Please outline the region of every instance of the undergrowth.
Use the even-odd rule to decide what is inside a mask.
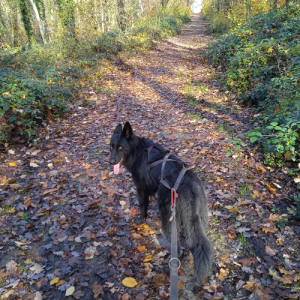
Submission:
[[[0,52],[0,144],[9,142],[12,136],[21,135],[27,139],[32,139],[37,132],[38,126],[49,117],[61,116],[67,110],[68,104],[73,100],[76,93],[83,85],[82,83],[92,68],[96,69],[99,62],[104,58],[108,59],[122,51],[141,51],[151,48],[156,40],[180,33],[182,24],[190,21],[190,8],[179,3],[175,2],[163,11],[155,18],[142,18],[137,22],[128,26],[125,32],[118,29],[101,34],[98,39],[87,39],[80,37],[78,31],[75,30],[76,38],[58,38],[45,45],[35,44],[12,48],[8,46]]]
[[[288,6],[254,18],[243,26],[236,29],[231,33],[224,36],[212,44],[208,56],[212,64],[216,66],[220,65],[226,69],[225,80],[227,87],[239,95],[244,102],[257,108],[260,112],[253,122],[255,126],[252,131],[247,133],[250,142],[261,143],[265,151],[274,159],[299,160],[300,140],[299,141],[300,127],[300,29],[300,4],[292,4]]]

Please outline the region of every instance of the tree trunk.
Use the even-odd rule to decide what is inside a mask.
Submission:
[[[47,41],[51,41],[51,40],[48,28],[48,20],[46,12],[46,5],[45,7],[46,0],[33,0],[36,4],[37,9],[41,20],[42,20],[43,30],[46,42]]]
[[[136,2],[138,13],[138,17],[141,17],[143,15],[144,11],[143,7],[142,0],[136,0]]]
[[[5,42],[10,45],[13,45],[13,36],[11,23],[5,12],[4,4],[4,0],[0,0],[0,20],[4,29],[4,42]]]
[[[126,27],[126,18],[125,5],[125,1],[123,0],[117,0],[118,12],[118,20],[119,26],[122,31],[125,31]]]
[[[277,8],[278,1],[276,0],[274,0],[273,5],[273,10],[276,10]]]
[[[44,34],[44,30],[42,22],[40,18],[38,10],[33,0],[28,0],[33,10],[36,20],[38,24],[39,30],[43,43],[44,44],[46,44],[46,40]]]
[[[169,1],[170,0],[161,0],[162,7],[165,8],[167,5]]]
[[[249,18],[251,13],[251,0],[246,0],[246,14],[247,18]]]
[[[32,17],[27,6],[26,0],[19,0],[19,5],[21,13],[22,19],[28,40],[29,44],[35,43],[36,41],[34,35],[33,28],[31,23],[31,19]]]
[[[76,27],[75,22],[75,4],[73,0],[59,0],[57,1],[58,3],[60,12],[60,16],[62,21],[63,26],[66,31],[65,35],[66,37],[75,38],[75,31]]]
[[[108,25],[109,21],[108,16],[108,1],[106,0],[104,0],[103,15],[103,24],[104,24],[103,28],[104,32],[107,32],[108,30]]]

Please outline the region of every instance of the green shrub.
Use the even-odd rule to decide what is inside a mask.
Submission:
[[[88,77],[84,66],[94,66],[106,55],[116,55],[119,51],[140,50],[150,49],[154,44],[152,41],[180,33],[182,24],[189,21],[190,10],[184,5],[175,1],[170,1],[165,11],[158,11],[159,15],[155,18],[149,18],[145,17],[138,20],[134,20],[135,24],[130,24],[125,32],[118,29],[101,34],[98,39],[91,40],[81,37],[76,30],[76,38],[58,38],[44,45],[36,44],[20,47],[6,49],[0,52],[0,143],[7,142],[13,134],[19,134],[31,140],[36,133],[38,126],[49,116],[61,115],[66,110],[68,102],[72,100],[72,96],[76,91],[80,79]]]
[[[154,18],[152,19],[148,19],[144,18],[140,20],[133,26],[127,29],[127,31],[123,32],[121,30],[117,30],[110,32],[104,33],[97,41],[93,43],[94,52],[101,53],[116,54],[121,51],[134,49],[143,50],[151,48],[154,44],[153,45],[153,40],[159,40],[166,37],[178,34],[181,32],[182,24],[191,20],[187,14],[179,14],[176,18],[172,17],[165,17],[158,19]]]
[[[253,105],[261,111],[261,116],[257,120],[260,124],[259,128],[247,134],[251,142],[261,142],[266,151],[277,157],[283,157],[289,160],[297,160],[300,148],[299,136],[300,132],[300,47],[300,13],[299,4],[293,4],[284,8],[254,18],[242,27],[240,27],[212,44],[209,53],[209,59],[215,65],[221,65],[226,68],[225,78],[228,88],[239,94],[240,98],[249,105]]]
[[[30,139],[36,134],[37,126],[46,118],[50,111],[54,114],[60,114],[66,110],[67,104],[71,100],[71,95],[69,90],[62,88],[57,85],[52,83],[52,79],[48,83],[42,81],[28,78],[21,74],[16,72],[9,68],[4,69],[0,67],[0,116],[1,120],[0,129],[0,143],[6,142],[12,134],[19,134],[29,139]]]

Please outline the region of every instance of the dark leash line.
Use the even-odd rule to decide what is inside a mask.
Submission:
[[[186,169],[182,161],[182,168],[172,189],[168,183],[167,183],[163,177],[163,173],[165,166],[166,162],[174,161],[175,162],[181,162],[173,159],[168,159],[171,154],[170,152],[166,154],[164,158],[149,164],[149,172],[152,167],[162,163],[160,183],[166,187],[171,190],[171,210],[172,214],[169,220],[171,223],[171,259],[169,260],[170,274],[171,281],[170,286],[170,300],[178,300],[178,270],[182,264],[178,258],[178,251],[177,253],[178,247],[177,236],[176,213],[176,200],[178,196],[177,192],[176,192],[186,171]],[[150,148],[145,148],[144,151],[148,150],[148,163],[150,159],[150,153],[154,146],[148,147]]]

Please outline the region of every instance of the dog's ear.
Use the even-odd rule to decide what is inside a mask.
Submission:
[[[127,138],[132,137],[133,133],[132,127],[131,126],[129,122],[126,122],[123,129],[122,134],[123,136]]]
[[[122,125],[120,124],[118,124],[115,129],[113,134],[117,134],[122,132]]]

